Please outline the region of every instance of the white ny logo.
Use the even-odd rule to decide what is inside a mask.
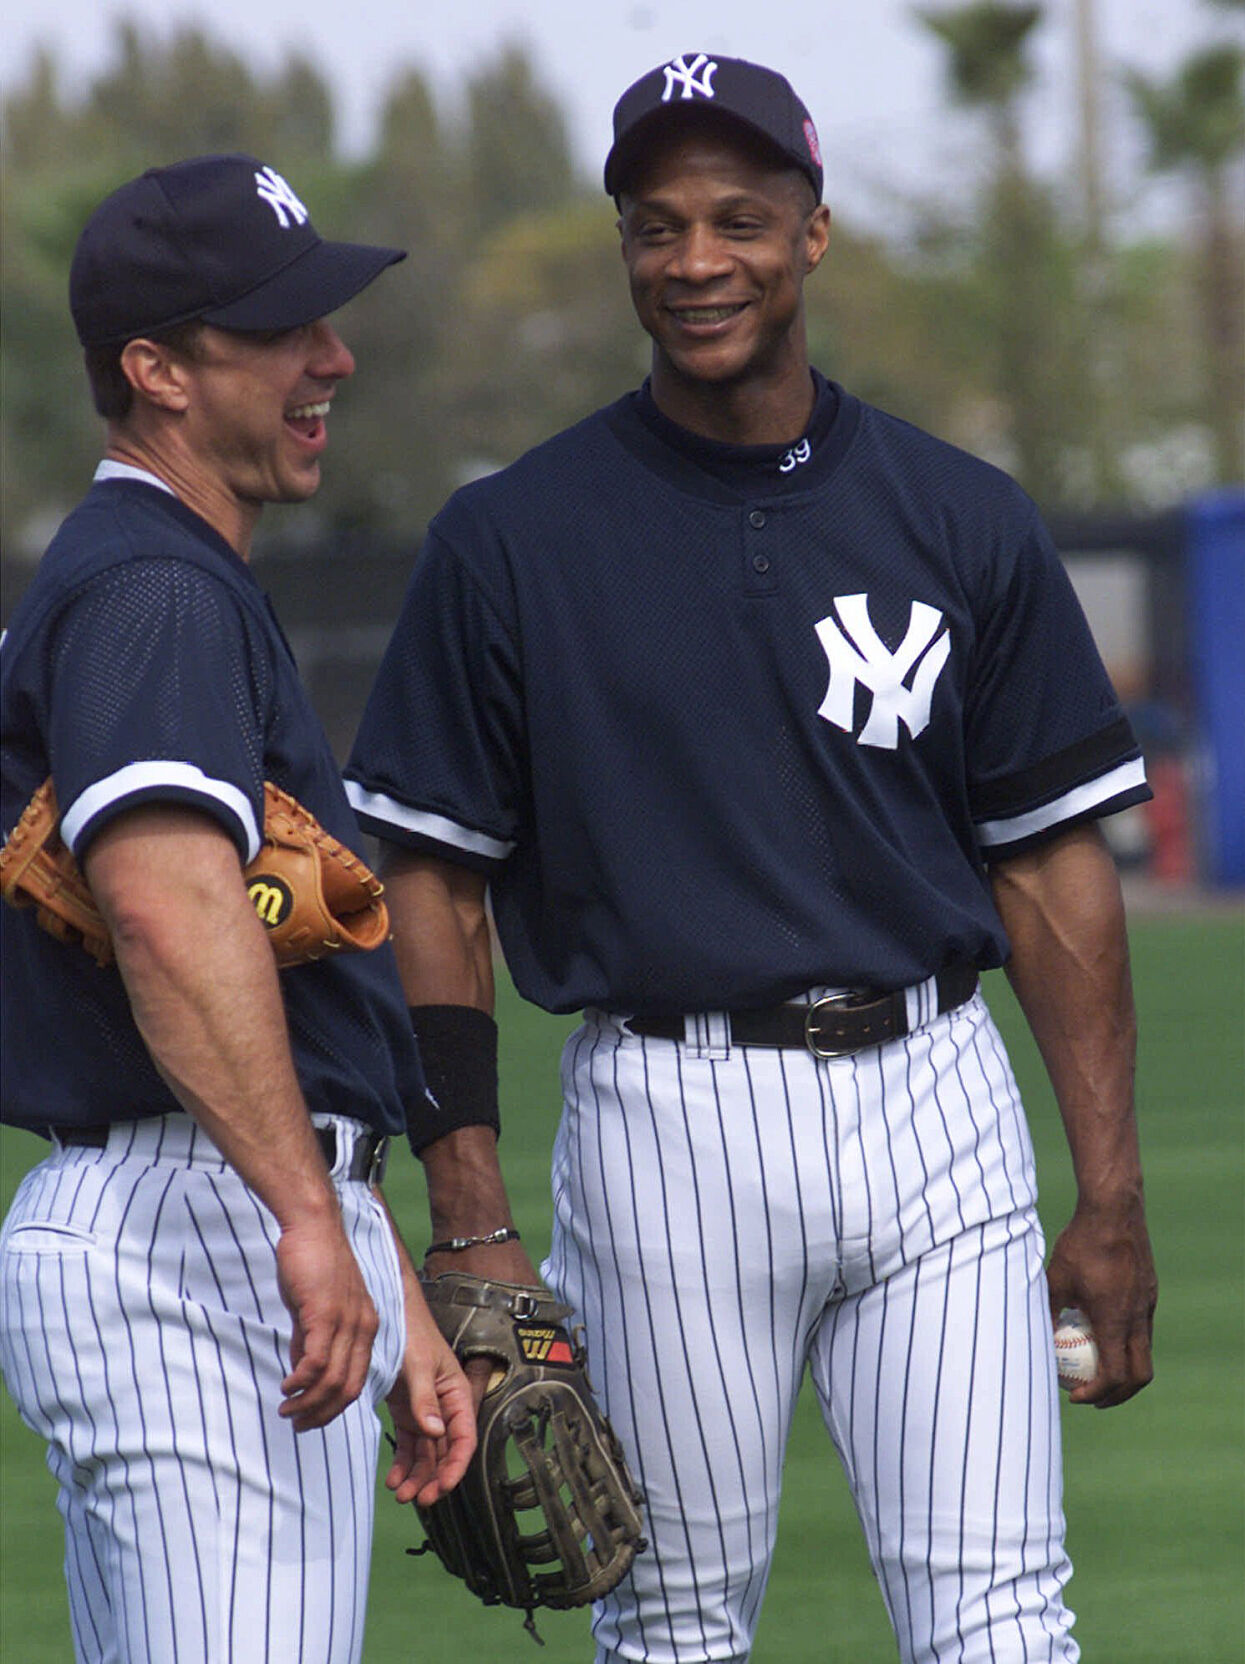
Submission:
[[[669,102],[674,95],[676,85],[681,87],[680,97],[685,100],[692,98],[695,93],[707,98],[714,98],[712,78],[718,67],[716,62],[709,61],[706,54],[700,52],[689,66],[683,54],[664,68],[666,83],[661,102]],[[700,80],[696,79],[697,74],[703,70]]]
[[[951,651],[950,631],[934,639],[944,619],[940,611],[922,602],[914,600],[905,637],[893,655],[878,636],[870,620],[866,593],[836,597],[834,604],[847,635],[832,616],[825,617],[814,626],[830,665],[829,687],[817,714],[848,733],[852,732],[855,689],[858,681],[873,693],[872,710],[857,743],[888,749],[898,749],[898,724],[902,719],[914,740],[929,723],[933,689]],[[909,689],[904,681],[924,652]]]
[[[272,207],[280,225],[284,229],[289,227],[291,217],[299,226],[308,219],[308,211],[286,181],[270,167],[266,166],[255,174],[258,195]]]

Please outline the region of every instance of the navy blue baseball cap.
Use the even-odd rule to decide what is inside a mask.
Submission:
[[[70,306],[78,336],[84,346],[118,345],[145,333],[195,320],[242,331],[281,331],[327,316],[367,286],[382,270],[405,257],[401,250],[322,240],[301,201],[279,173],[247,154],[201,156],[150,170],[116,190],[95,210],[78,240],[70,271]]]
[[[604,165],[605,191],[616,198],[625,185],[626,175],[651,132],[672,115],[693,108],[713,109],[757,134],[809,179],[820,203],[823,187],[823,169],[818,138],[811,116],[786,79],[777,72],[747,61],[688,52],[640,77],[620,98],[613,113],[614,142]]]

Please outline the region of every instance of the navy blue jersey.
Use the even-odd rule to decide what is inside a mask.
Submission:
[[[150,477],[105,464],[91,492],[60,528],[19,606],[1,651],[3,820],[6,836],[39,783],[52,774],[62,815],[62,834],[80,862],[92,839],[116,814],[146,802],[188,804],[217,820],[236,844],[241,864],[259,850],[265,778],[291,793],[344,845],[362,841],[327,742],[266,598],[245,563],[209,526]],[[4,1121],[37,1129],[56,1123],[91,1124],[165,1113],[180,1107],[151,1062],[134,1023],[120,974],[39,929],[31,912],[3,909]],[[295,1066],[310,1110],[352,1115],[388,1133],[404,1128],[403,1106],[423,1098],[423,1082],[391,948],[345,953],[280,974]]]
[[[1063,568],[1031,502],[1004,474],[818,379],[811,426],[796,446],[738,449],[699,439],[665,421],[644,388],[454,496],[431,526],[347,768],[347,790],[366,829],[487,873],[501,942],[519,991],[547,1009],[696,1010],[764,1004],[818,985],[896,987],[918,982],[959,957],[994,967],[1009,950],[985,880],[986,861],[1148,796],[1142,763]]]

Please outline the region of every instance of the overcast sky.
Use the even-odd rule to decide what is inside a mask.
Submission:
[[[0,81],[7,88],[26,73],[37,43],[53,49],[69,87],[81,85],[109,63],[116,18],[130,17],[164,40],[180,24],[195,23],[263,71],[274,69],[291,47],[311,56],[334,87],[342,146],[354,154],[367,147],[376,111],[399,66],[424,69],[448,106],[466,74],[508,40],[527,42],[541,74],[568,116],[576,157],[584,172],[595,175],[609,143],[611,105],[637,75],[685,50],[704,50],[764,61],[788,74],[813,112],[827,164],[827,201],[856,216],[887,222],[889,194],[956,182],[970,165],[969,124],[946,115],[941,99],[942,58],[937,43],[912,19],[913,0],[299,0],[213,0],[209,6],[166,0],[56,0],[53,6],[15,0],[0,33]],[[1227,28],[1226,15],[1204,0],[1094,0],[1103,66],[1124,64],[1167,73],[1189,48]],[[1078,134],[1073,0],[1047,0],[1047,20],[1039,36],[1040,79],[1030,101],[1029,126],[1035,156],[1045,169],[1072,168]],[[1122,197],[1138,153],[1121,95],[1107,82],[1108,177]]]

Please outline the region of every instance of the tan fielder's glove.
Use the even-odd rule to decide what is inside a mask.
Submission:
[[[267,933],[279,968],[305,963],[344,949],[371,950],[389,937],[389,923],[380,883],[367,866],[327,832],[297,800],[265,781],[265,817],[261,850],[244,871],[247,890]],[[35,908],[38,923],[60,941],[84,947],[101,966],[113,960],[112,941],[77,862],[59,835],[59,810],[50,776],[33,796],[0,853],[0,892],[10,905]]]
[[[643,1499],[629,1473],[617,1439],[592,1396],[583,1347],[563,1326],[570,1311],[547,1291],[452,1272],[421,1283],[432,1314],[459,1362],[484,1355],[496,1364],[477,1416],[478,1447],[459,1486],[428,1508],[416,1507],[428,1540],[411,1554],[430,1550],[486,1604],[502,1604],[526,1611],[531,1632],[535,1607],[566,1608],[588,1604],[614,1589],[644,1546],[639,1509]]]

